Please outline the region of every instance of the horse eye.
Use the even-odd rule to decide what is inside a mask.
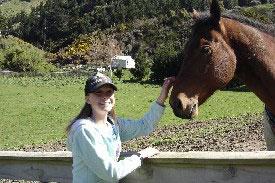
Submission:
[[[202,46],[201,49],[202,53],[206,55],[207,56],[211,55],[212,53],[212,48],[211,50],[210,46],[206,45]]]

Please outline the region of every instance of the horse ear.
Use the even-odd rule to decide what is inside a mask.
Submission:
[[[200,15],[199,12],[198,12],[194,9],[192,9],[192,16],[195,21]]]
[[[221,11],[219,5],[218,0],[212,0],[212,5],[211,3],[210,11],[211,17],[216,25],[218,25],[220,20],[221,15]]]

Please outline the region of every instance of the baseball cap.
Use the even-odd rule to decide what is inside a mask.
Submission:
[[[111,79],[107,76],[99,72],[97,72],[86,80],[85,90],[85,94],[87,97],[88,93],[92,93],[96,91],[99,88],[104,85],[108,85],[114,89],[115,90],[117,90],[117,87],[113,84]]]

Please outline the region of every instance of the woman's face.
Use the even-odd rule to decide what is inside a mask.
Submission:
[[[114,92],[113,88],[107,85],[103,85],[103,86],[99,88],[93,93],[89,93],[89,94],[86,99],[91,105],[93,113],[97,112],[98,113],[105,113],[111,111],[115,103]]]

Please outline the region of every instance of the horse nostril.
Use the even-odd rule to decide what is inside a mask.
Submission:
[[[180,114],[182,110],[182,105],[181,100],[177,99],[176,98],[175,104],[175,108],[178,114]]]

